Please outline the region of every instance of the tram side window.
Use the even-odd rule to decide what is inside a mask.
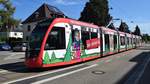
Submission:
[[[105,45],[108,50],[110,47],[110,45],[109,42],[110,44],[109,39],[109,34],[105,34]]]
[[[131,43],[131,38],[129,36],[129,46]]]
[[[86,39],[87,40],[91,39],[90,38],[90,33],[87,31],[81,31],[81,36],[83,37],[81,37],[84,48],[85,49],[87,49]]]
[[[117,47],[117,35],[115,35],[113,36],[114,40],[114,49],[118,48]]]
[[[125,38],[126,37],[122,36],[120,38],[121,42],[120,40],[121,44],[121,45],[125,45]]]
[[[130,36],[130,44],[132,44],[132,38]]]
[[[80,39],[80,34],[78,29],[74,29],[76,30],[72,30],[72,40],[73,42],[78,39]],[[76,38],[77,37],[79,38]]]
[[[48,39],[47,37],[47,41],[45,47],[46,50],[54,50],[57,49],[55,50],[60,49],[65,49],[66,44],[65,37],[65,28],[61,27],[53,27],[53,28],[49,34]]]
[[[134,42],[136,42],[134,37],[133,40],[133,44],[137,44]]]
[[[138,38],[138,43],[139,45],[140,41]]]
[[[127,43],[129,46],[129,37],[127,37]]]
[[[98,36],[96,32],[91,32],[91,39],[96,38],[98,38]]]

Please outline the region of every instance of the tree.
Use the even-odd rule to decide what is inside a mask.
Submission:
[[[115,27],[113,23],[112,23],[107,27],[114,30],[115,30]]]
[[[109,13],[108,2],[108,0],[89,0],[89,2],[87,2],[82,12],[81,11],[81,15],[79,19],[81,21],[89,22],[90,23],[94,23],[96,25],[102,26],[106,26],[109,22],[111,19],[111,17]]]
[[[119,27],[119,31],[126,32],[126,33],[130,33],[130,31],[128,25],[124,22],[121,21],[121,23]]]
[[[150,42],[150,36],[147,34],[143,34],[142,36],[142,40],[147,43],[148,42]]]
[[[8,31],[13,27],[17,26],[19,24],[19,20],[14,19],[13,16],[13,15],[15,11],[15,6],[14,8],[9,0],[0,0],[0,5],[2,6],[0,10],[0,26],[1,30],[0,31]]]
[[[134,33],[135,35],[139,35],[140,37],[141,33],[140,29],[138,25],[136,25]]]

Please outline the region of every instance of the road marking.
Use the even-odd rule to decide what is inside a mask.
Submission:
[[[7,84],[14,83],[20,81],[26,80],[32,78],[42,76],[49,74],[54,73],[61,71],[66,70],[77,67],[85,65],[83,64],[79,64],[81,65],[77,65],[65,68],[60,69],[53,71],[43,73],[31,76],[22,78],[15,80],[14,80],[7,82],[1,83],[3,84]]]
[[[82,71],[86,69],[87,69],[97,66],[99,64],[96,64],[86,67],[76,70],[69,72],[59,75],[49,78],[42,80],[32,83],[30,84],[39,84],[43,83],[57,79],[63,77],[77,72]]]
[[[0,70],[0,73],[4,73],[9,71],[8,70]]]

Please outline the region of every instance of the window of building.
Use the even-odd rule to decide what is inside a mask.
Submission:
[[[36,12],[35,14],[35,18],[38,19],[39,17],[39,12]]]
[[[47,41],[45,47],[46,50],[52,50],[65,49],[66,45],[65,32],[65,28],[61,27],[54,27],[49,34],[48,39],[47,37]]]
[[[31,26],[29,25],[28,24],[27,31],[31,31]]]
[[[26,41],[30,40],[29,39],[29,38],[30,37],[26,36]]]

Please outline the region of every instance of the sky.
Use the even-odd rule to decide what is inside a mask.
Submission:
[[[149,12],[150,7],[149,2],[150,4],[150,0],[108,0],[109,2],[109,8],[113,8],[109,10],[109,12],[114,19],[118,18],[121,19],[121,20],[116,21],[115,20],[113,21],[116,27],[118,27],[119,26],[122,19],[122,21],[123,21],[127,23],[130,28],[128,28],[132,31],[134,31],[136,25],[138,25],[140,28],[142,33],[146,33],[150,34],[150,10]],[[16,10],[14,16],[17,19],[21,19],[22,21],[24,20],[30,15],[38,8],[44,3],[46,3],[56,7],[62,11],[66,15],[72,18],[77,19],[80,17],[80,12],[84,9],[85,5],[85,3],[89,1],[90,0],[10,0],[12,3],[16,8]]]

